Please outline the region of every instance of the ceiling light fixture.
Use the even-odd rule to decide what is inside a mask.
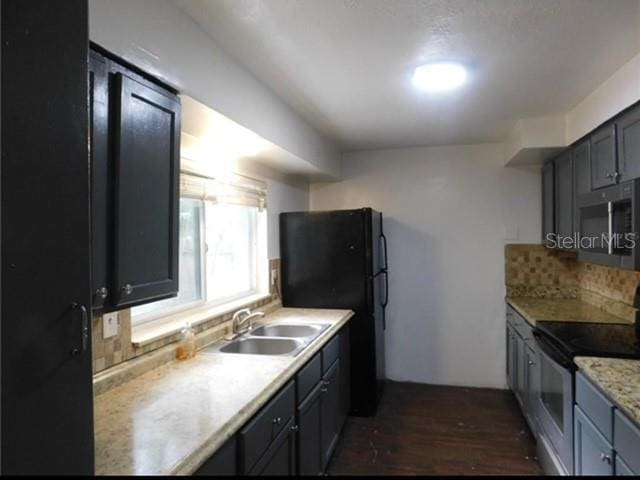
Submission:
[[[467,71],[465,67],[459,63],[447,62],[438,62],[421,65],[415,68],[412,79],[414,86],[422,90],[433,92],[441,92],[455,89],[463,85],[467,79]]]

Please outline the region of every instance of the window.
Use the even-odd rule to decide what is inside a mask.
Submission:
[[[179,246],[180,254],[179,293],[177,297],[132,308],[132,319],[134,324],[142,324],[185,310],[219,305],[245,297],[267,291],[266,272],[267,267],[266,244],[266,212],[259,207],[219,203],[212,201],[181,197],[180,206]]]

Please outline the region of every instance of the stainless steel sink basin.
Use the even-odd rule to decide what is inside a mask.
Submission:
[[[292,339],[280,338],[261,338],[247,337],[235,340],[225,345],[219,349],[220,352],[225,353],[251,354],[260,355],[291,355],[304,346],[304,343]]]
[[[251,336],[262,337],[278,337],[301,338],[306,338],[316,336],[327,327],[324,325],[280,324],[274,324],[272,325],[265,325],[257,328],[251,332]]]

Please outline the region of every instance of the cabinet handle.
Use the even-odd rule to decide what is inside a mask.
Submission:
[[[528,363],[529,366],[533,366],[536,365],[536,362],[532,360],[529,360]]]
[[[613,204],[610,200],[608,203],[607,201],[608,219],[608,254],[613,256],[613,238],[612,240],[613,234]]]
[[[282,420],[281,417],[275,417],[274,419],[273,417],[273,421],[272,419],[273,424],[279,425],[280,424]]]
[[[324,381],[323,384],[326,388],[327,387],[329,386],[331,382],[329,381]]]
[[[103,300],[107,298],[108,294],[108,290],[106,287],[102,287],[98,289],[97,289],[95,293],[96,298],[102,299]]]
[[[326,387],[325,389],[324,387],[320,389],[321,394],[322,393],[326,393],[328,391]]]
[[[76,356],[87,351],[89,328],[88,311],[85,305],[76,303],[75,302],[71,304],[72,310],[80,310],[81,316],[81,331],[80,344],[79,348],[74,348],[70,351],[72,356]]]
[[[294,432],[298,432],[299,428],[299,426],[297,425],[293,425],[292,424],[291,429]]]
[[[121,286],[121,291],[123,294],[128,296],[129,295],[133,292],[133,287],[129,284],[125,284],[122,288]]]
[[[600,456],[601,461],[606,463],[610,465],[612,464],[612,459],[610,455],[606,455],[605,453],[601,453]]]

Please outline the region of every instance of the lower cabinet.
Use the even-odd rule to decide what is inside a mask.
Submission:
[[[237,475],[238,471],[237,464],[237,440],[235,435],[224,444],[195,472],[194,476],[210,476],[214,475],[227,476],[232,476]]]
[[[298,474],[303,476],[322,475],[324,471],[324,466],[321,452],[322,408],[321,402],[324,388],[322,384],[318,384],[298,407],[297,411],[298,421]]]
[[[605,438],[590,421],[577,405],[574,414],[574,449],[575,475],[604,475],[608,476],[613,475],[614,471],[613,459],[614,455],[612,447]]]
[[[332,365],[323,377],[322,383],[323,387],[321,391],[323,395],[321,399],[321,412],[322,426],[320,438],[323,470],[326,470],[338,440],[341,427],[339,423],[340,417],[340,391],[339,384],[340,360],[338,359]]]
[[[523,413],[534,434],[537,429],[537,414],[536,410],[538,393],[540,389],[540,376],[538,362],[538,353],[536,349],[531,327],[525,319],[509,306],[507,306],[506,345],[506,370],[508,386],[514,393],[519,403]]]
[[[578,372],[576,376],[576,402],[574,418],[574,451],[575,471],[576,475],[598,475],[635,476],[640,475],[640,427],[625,414],[601,391],[582,373]]]
[[[294,424],[294,418],[291,418],[285,425],[280,433],[273,442],[261,459],[247,474],[251,475],[282,476],[292,476],[296,474],[296,446],[295,435],[296,427]]]
[[[349,330],[347,325],[298,371],[294,378],[290,381],[246,424],[199,468],[195,475],[263,475],[268,476],[323,475],[334,451],[349,408],[349,367],[350,361]]]

